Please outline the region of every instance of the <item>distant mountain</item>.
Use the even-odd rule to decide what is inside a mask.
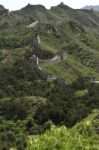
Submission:
[[[99,5],[94,6],[90,5],[91,6],[86,6],[81,9],[93,10],[98,11],[99,13]]]

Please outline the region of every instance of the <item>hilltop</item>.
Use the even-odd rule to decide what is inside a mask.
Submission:
[[[44,6],[40,5],[31,5],[29,4],[25,7],[20,10],[7,13],[2,17],[2,14],[0,17],[1,17],[0,28],[0,40],[1,38],[0,48],[2,49],[7,48],[5,49],[12,48],[31,47],[30,49],[33,47],[32,40],[35,33],[40,27],[40,44],[42,48],[53,52],[56,53],[62,50],[66,52],[68,57],[67,56],[67,61],[64,61],[63,64],[58,64],[59,67],[56,66],[45,66],[45,68],[55,74],[55,73],[59,74],[60,70],[62,75],[62,68],[64,68],[64,64],[67,63],[65,72],[66,71],[64,75],[62,76],[67,77],[67,81],[68,80],[75,79],[76,78],[78,73],[85,76],[93,76],[98,79],[99,79],[99,53],[98,49],[99,47],[98,40],[99,36],[98,32],[99,28],[99,13],[91,11],[90,9],[89,11],[83,10],[75,10],[61,3],[57,6],[51,7],[51,9],[47,10]],[[29,28],[28,30],[27,25],[28,26],[34,23],[34,22],[38,22],[38,23],[34,29],[33,28]],[[73,73],[72,76],[69,74],[71,74],[70,69]],[[57,67],[57,71],[56,72],[55,69]],[[72,77],[69,79],[68,76]],[[74,64],[76,64],[76,68],[75,66]]]

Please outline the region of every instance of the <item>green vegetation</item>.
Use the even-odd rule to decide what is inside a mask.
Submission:
[[[97,128],[99,124],[99,111],[96,111],[82,122],[78,124],[71,129],[68,129],[64,126],[58,127],[52,126],[51,129],[42,135],[34,136],[30,136],[28,141],[28,145],[26,149],[27,150],[47,150],[45,149],[51,150],[53,149],[58,150],[56,149],[63,150],[72,150],[70,149],[77,150],[98,150],[99,148],[99,137],[97,133],[99,132],[99,128]]]
[[[64,77],[66,80],[70,82],[71,81],[76,79],[80,76],[90,76],[88,77],[94,76],[98,79],[99,79],[99,75],[97,71],[92,66],[92,68],[88,66],[82,64],[79,60],[81,58],[78,58],[67,53],[66,52],[64,59],[64,61],[60,63],[53,65],[43,65],[44,68],[50,72],[58,76]]]
[[[90,122],[91,116],[89,116],[89,120],[77,124],[88,115],[92,112],[93,109],[99,109],[99,84],[95,84],[91,82],[91,78],[95,78],[99,81],[99,32],[99,14],[92,11],[78,10],[74,10],[62,4],[59,5],[48,10],[41,5],[31,6],[33,5],[28,5],[20,10],[8,13],[8,10],[2,7],[0,11],[0,150],[8,150],[12,148],[19,150],[29,150],[36,149],[59,149],[68,150],[74,148],[74,150],[81,149],[98,150],[98,141],[99,137],[97,133],[98,121],[98,117],[91,121]],[[42,65],[48,72],[65,79],[65,81],[69,81],[69,84],[65,85],[58,78],[55,80],[42,80],[30,63],[29,59],[34,53],[41,58],[39,59],[48,59],[53,57],[58,53],[63,51],[65,53],[64,60],[58,64],[52,65]],[[41,40],[41,44],[34,44],[33,39],[36,35],[37,32],[40,36]],[[37,26],[33,28],[27,28],[27,26],[37,20],[39,21]],[[98,114],[98,112],[93,112],[92,119]],[[92,126],[95,122],[95,128]],[[55,126],[51,125],[55,123]]]

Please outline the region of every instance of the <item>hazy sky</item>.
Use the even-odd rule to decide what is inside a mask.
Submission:
[[[33,4],[41,4],[47,7],[48,8],[50,8],[50,6],[54,6],[60,3],[61,2],[63,2],[67,5],[73,8],[80,8],[86,5],[99,5],[99,0],[0,0],[0,4],[4,5],[5,7],[11,10],[16,10],[21,8],[28,4],[28,3]]]

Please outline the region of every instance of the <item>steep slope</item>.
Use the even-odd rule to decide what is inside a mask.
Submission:
[[[0,6],[0,78],[0,150],[8,149],[9,148],[14,147],[18,149],[25,149],[26,145],[26,141],[29,135],[42,134],[45,130],[50,128],[50,120],[59,125],[63,124],[69,127],[71,127],[80,121],[90,113],[92,109],[99,109],[99,84],[92,83],[93,79],[99,80],[99,13],[94,11],[86,10],[75,10],[61,3],[57,6],[53,7],[49,10],[44,7],[40,5],[28,5],[20,10],[11,12],[7,10],[2,6]],[[64,58],[59,63],[47,64],[38,64],[42,67],[44,71],[53,76],[53,78],[55,74],[56,79],[52,80],[43,80],[35,70],[31,64],[29,60],[33,54],[37,55],[43,61],[52,58],[57,55],[64,54]],[[74,142],[77,141],[79,136],[82,137],[78,132]],[[62,84],[67,81],[71,84]],[[87,141],[86,137],[83,138]],[[58,130],[56,128],[55,132]]]
[[[99,29],[99,13],[97,13],[93,11],[79,10],[75,10],[61,3],[57,6],[53,7],[49,10],[47,10],[44,6],[40,5],[31,5],[29,4],[25,7],[20,10],[8,13],[7,12],[2,18],[2,14],[1,16],[2,20],[0,23],[1,28],[0,29],[0,40],[1,38],[0,47],[3,48],[17,48],[29,46],[29,47],[32,46],[30,49],[32,49],[33,46],[32,40],[39,27],[40,39],[40,44],[42,48],[43,49],[51,51],[56,53],[61,51],[62,50],[66,52],[67,52],[67,60],[64,62],[68,64],[71,60],[72,63],[68,65],[67,69],[65,70],[64,75],[66,77],[70,74],[71,74],[71,79],[75,79],[79,74],[93,76],[99,79],[99,41],[98,43],[99,35],[98,31]],[[61,63],[58,67],[60,71],[55,71],[54,66],[55,65],[46,67],[46,68],[50,68],[53,73],[57,72],[58,74],[62,73],[62,65]],[[38,23],[35,28],[28,28],[26,27],[36,21],[38,21]],[[77,59],[79,66],[78,64],[78,69],[74,67],[74,61],[76,64],[76,59]],[[1,10],[5,10],[6,13],[6,9],[2,7],[1,6]],[[68,70],[72,70],[73,74],[73,76],[71,73],[72,72]],[[87,73],[86,70],[90,70]]]

